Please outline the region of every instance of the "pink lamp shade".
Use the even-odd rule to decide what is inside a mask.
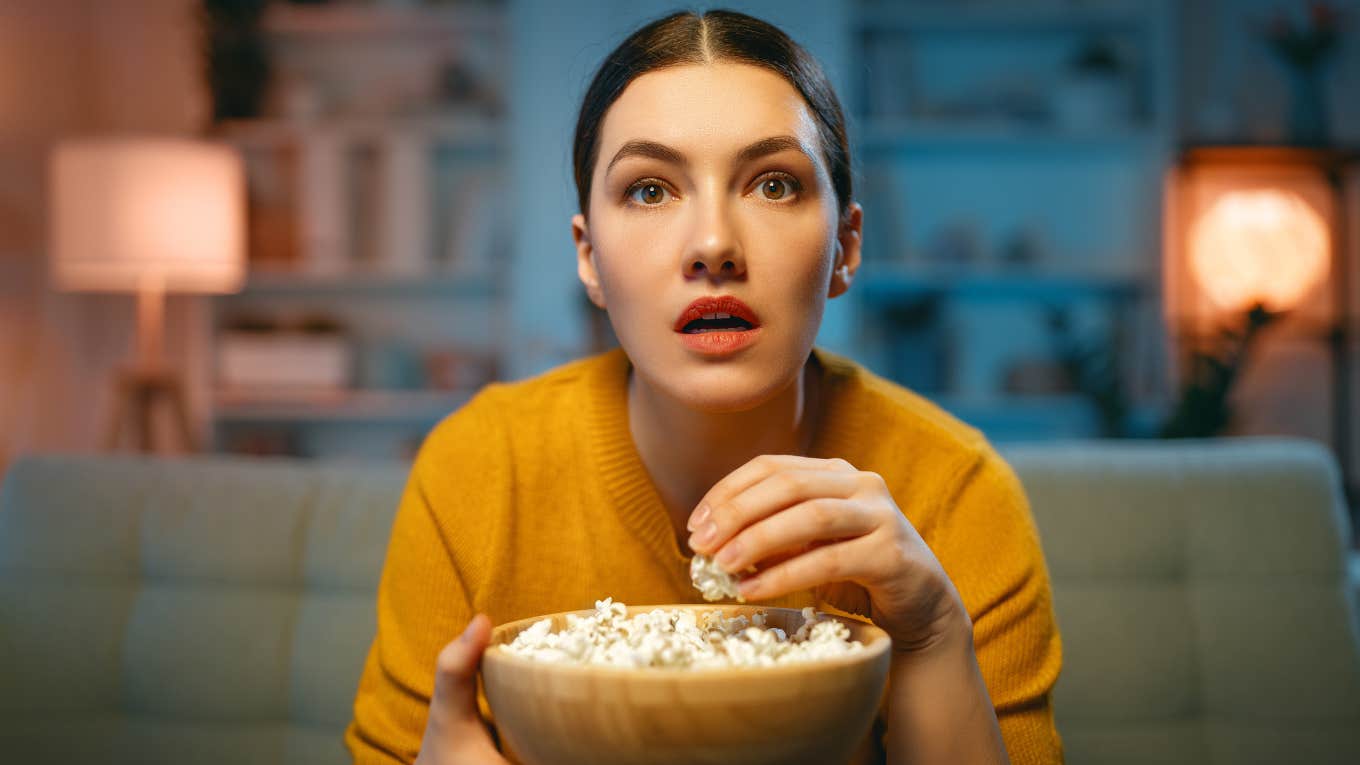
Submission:
[[[245,276],[245,191],[243,163],[234,149],[222,144],[176,138],[104,138],[67,141],[57,147],[51,161],[51,275],[57,288],[74,291],[223,293],[240,290]]]

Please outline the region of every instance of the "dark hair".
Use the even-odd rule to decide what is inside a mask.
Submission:
[[[751,16],[730,10],[715,9],[704,12],[680,11],[658,19],[638,29],[609,54],[596,72],[584,96],[575,131],[573,161],[580,213],[588,215],[593,169],[598,159],[600,127],[607,110],[634,79],[648,72],[672,66],[725,61],[753,64],[776,72],[797,89],[812,110],[842,217],[852,200],[851,161],[843,112],[833,89],[820,65],[807,51],[777,27]]]

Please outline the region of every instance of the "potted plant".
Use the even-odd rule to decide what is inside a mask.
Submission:
[[[1091,131],[1128,126],[1131,117],[1132,102],[1126,66],[1111,43],[1098,40],[1090,40],[1077,49],[1052,92],[1051,108],[1056,124],[1065,129],[1075,131]]]

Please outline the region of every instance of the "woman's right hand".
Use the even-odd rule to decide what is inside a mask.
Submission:
[[[481,657],[489,641],[491,625],[488,617],[479,613],[470,622],[461,635],[446,646],[437,657],[434,691],[417,765],[509,765],[498,751],[479,713],[477,702],[477,675]]]

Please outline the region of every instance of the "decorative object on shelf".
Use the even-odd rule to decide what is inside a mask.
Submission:
[[[308,110],[327,118],[392,120],[461,117],[489,118],[504,114],[503,82],[507,68],[503,53],[506,14],[499,8],[466,4],[446,9],[419,2],[337,2],[309,8],[277,3],[263,18],[263,32],[270,43],[278,83],[290,88],[303,81],[315,98],[315,109],[308,98]],[[291,103],[290,94],[275,93],[276,109]]]
[[[404,390],[417,390],[427,386],[427,380],[420,353],[412,344],[398,337],[386,337],[365,342],[360,353],[361,363],[360,384],[364,389],[397,391]]]
[[[1071,389],[1087,398],[1095,408],[1099,419],[1101,437],[1113,438],[1129,436],[1129,417],[1132,405],[1121,365],[1126,343],[1121,316],[1112,317],[1112,329],[1108,337],[1082,338],[1075,329],[1070,309],[1066,307],[1051,307],[1047,310],[1046,321],[1053,345],[1055,361]]]
[[[1075,386],[1068,368],[1060,362],[1051,358],[1040,357],[1036,358],[1021,358],[1014,361],[1006,368],[1001,388],[1007,395],[1022,396],[1051,396],[1071,393],[1075,391]]]
[[[931,394],[948,389],[951,363],[949,338],[941,320],[943,309],[943,297],[937,293],[929,293],[912,300],[881,306],[879,311],[886,347],[887,360],[885,370],[890,378],[917,392]]]
[[[1296,15],[1279,8],[1267,23],[1262,25],[1261,37],[1285,67],[1289,76],[1290,106],[1288,125],[1288,142],[1302,146],[1323,146],[1329,143],[1329,119],[1325,89],[1325,74],[1331,57],[1338,44],[1343,17],[1339,10],[1331,3],[1311,0],[1307,4],[1304,24],[1296,24]]]
[[[1047,238],[1042,227],[1036,222],[1018,226],[1007,235],[998,253],[998,259],[1001,265],[1015,269],[1033,269],[1042,264],[1048,249]]]
[[[290,327],[259,319],[242,319],[229,323],[218,339],[217,364],[218,383],[221,388],[244,395],[295,395],[308,392],[327,393],[348,388],[352,378],[353,348],[340,324],[326,317],[315,316]]]
[[[243,285],[245,266],[245,208],[244,169],[239,155],[229,146],[193,140],[166,138],[100,138],[66,141],[57,146],[51,161],[51,273],[57,288],[74,291],[131,292],[138,296],[138,362],[120,372],[115,408],[105,438],[106,447],[117,448],[127,418],[133,442],[143,451],[155,451],[152,414],[161,401],[170,405],[183,448],[195,449],[179,371],[165,360],[163,349],[165,293],[232,293]]]
[[[1132,99],[1127,67],[1111,42],[1093,39],[1086,42],[1074,55],[1051,93],[1051,110],[1057,126],[1074,132],[1096,131],[1128,127],[1131,122]]]
[[[351,271],[351,221],[348,199],[351,192],[347,143],[339,136],[327,131],[314,131],[306,134],[300,142],[298,180],[298,247],[302,267],[306,273],[317,275],[337,275]]]
[[[426,275],[431,272],[431,189],[430,168],[433,160],[428,142],[423,135],[412,131],[394,130],[387,135],[378,147],[377,200],[375,215],[377,251],[376,269],[385,275],[411,277]]]
[[[902,260],[908,248],[908,210],[900,191],[895,185],[892,172],[881,164],[873,163],[864,169],[864,181],[861,192],[865,207],[865,228],[863,242],[864,259],[869,262],[889,262]]]
[[[499,367],[497,355],[491,352],[468,349],[448,349],[427,352],[424,356],[424,369],[426,378],[430,387],[437,390],[458,391],[474,391],[499,378]]]
[[[508,188],[503,169],[489,168],[470,172],[463,176],[450,202],[443,268],[447,273],[471,276],[484,276],[498,271],[496,260],[503,258],[508,251],[511,222]]]
[[[212,97],[214,121],[258,117],[261,113],[271,73],[267,46],[260,29],[267,0],[203,0],[200,17],[204,28],[206,50],[205,73]]]
[[[980,226],[976,221],[969,219],[959,219],[944,224],[934,231],[925,253],[927,261],[934,267],[945,269],[966,269],[977,264],[982,258],[985,248]]]

